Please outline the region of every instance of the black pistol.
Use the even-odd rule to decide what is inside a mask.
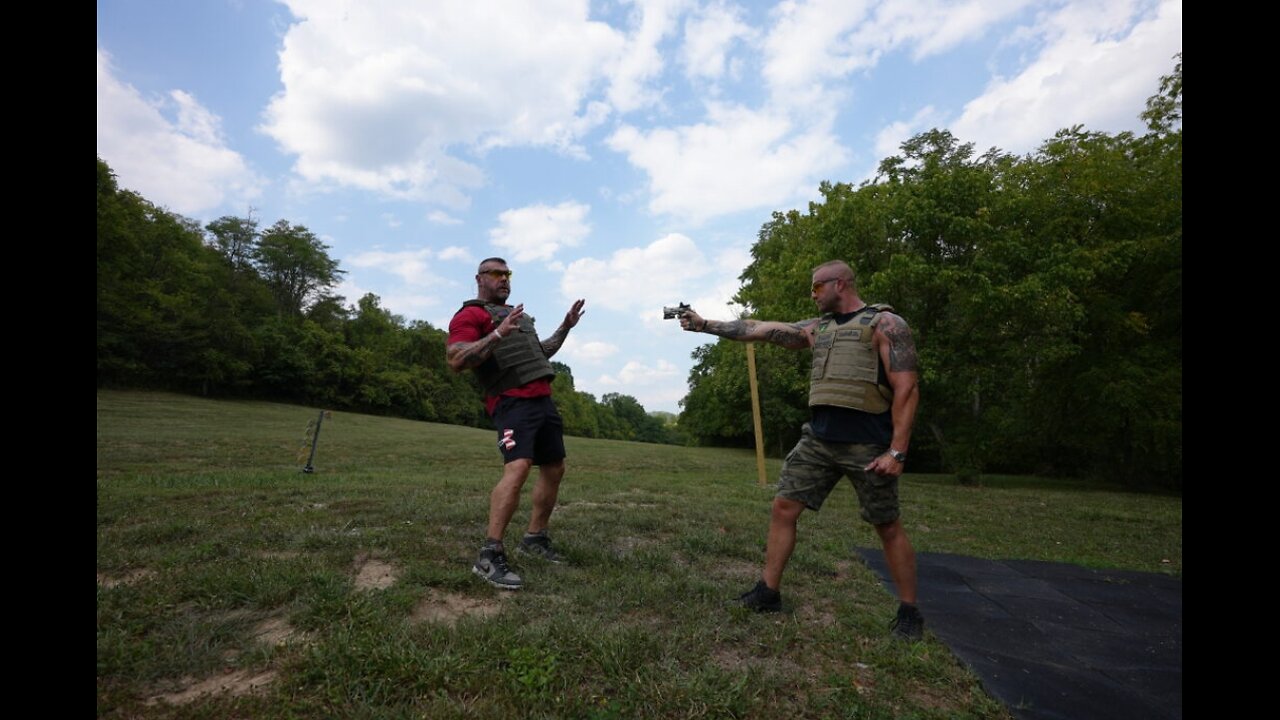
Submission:
[[[664,320],[667,320],[679,318],[692,309],[689,304],[681,303],[676,306],[664,306],[663,311],[663,316]]]

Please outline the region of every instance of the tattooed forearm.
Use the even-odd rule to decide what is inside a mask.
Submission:
[[[741,319],[732,321],[706,321],[703,331],[712,334],[734,340],[767,342],[791,349],[807,348],[811,344],[808,329],[809,322],[786,324],[769,321],[761,321]]]
[[[491,356],[499,338],[495,333],[491,333],[480,340],[473,342],[459,342],[448,346],[446,353],[446,360],[452,369],[458,372],[476,367],[481,364]]]
[[[794,323],[784,327],[772,328],[765,333],[765,340],[783,347],[795,349],[807,347],[809,343],[809,335],[803,324]]]
[[[755,324],[755,321],[741,320],[735,320],[733,321],[706,321],[704,328],[704,332],[716,335],[730,339],[740,339],[746,336]]]
[[[549,360],[560,349],[567,337],[569,330],[567,326],[561,325],[552,336],[541,342],[542,349]]]
[[[918,371],[918,363],[916,350],[910,329],[904,320],[895,315],[886,313],[880,323],[879,328],[889,343],[889,371],[893,372],[912,371]]]

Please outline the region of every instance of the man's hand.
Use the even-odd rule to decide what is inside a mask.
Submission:
[[[904,470],[904,464],[886,452],[878,457],[865,467],[866,471],[875,473],[882,476],[896,478],[901,476]]]
[[[705,329],[706,321],[693,310],[691,309],[684,312],[680,317],[680,324],[682,328],[687,331],[699,332]]]
[[[543,351],[548,359],[555,355],[564,343],[570,329],[575,327],[585,312],[583,308],[585,302],[584,299],[577,299],[566,314],[563,322],[552,335],[541,343]]]
[[[503,319],[499,325],[495,328],[499,335],[504,338],[508,336],[519,328],[519,319],[524,315],[523,303],[514,307]]]
[[[577,299],[566,314],[563,325],[568,328],[574,328],[582,316],[585,312],[583,308],[585,301],[584,299]]]

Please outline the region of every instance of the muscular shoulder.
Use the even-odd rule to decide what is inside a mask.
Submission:
[[[882,312],[878,318],[874,340],[877,347],[887,355],[889,372],[907,371],[912,372],[918,371],[918,361],[911,330],[904,319],[892,312]]]
[[[891,311],[880,311],[877,315],[877,329],[883,332],[909,330],[909,327],[905,319]]]
[[[450,322],[448,344],[453,344],[459,342],[472,342],[483,336],[487,325],[491,323],[491,318],[488,312],[481,306],[468,306],[462,308],[455,314]]]

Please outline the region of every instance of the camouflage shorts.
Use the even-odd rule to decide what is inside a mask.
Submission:
[[[898,479],[864,471],[864,467],[886,451],[886,446],[858,444],[827,443],[814,436],[808,423],[803,426],[801,439],[784,459],[777,496],[800,502],[810,509],[817,511],[842,477],[846,476],[851,480],[861,505],[861,517],[869,523],[879,525],[892,522],[899,517]]]

